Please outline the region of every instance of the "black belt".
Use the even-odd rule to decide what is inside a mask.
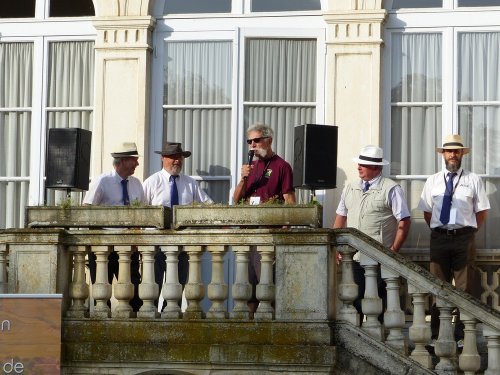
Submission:
[[[468,227],[465,227],[453,229],[439,228],[441,227],[432,228],[432,231],[437,233],[449,235],[449,236],[466,234],[476,232],[476,228],[470,226],[466,226]]]

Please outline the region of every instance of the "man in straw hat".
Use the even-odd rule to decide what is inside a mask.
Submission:
[[[402,187],[389,179],[382,176],[383,166],[390,163],[383,158],[383,151],[380,147],[369,145],[362,148],[359,156],[352,160],[358,164],[357,170],[360,179],[347,184],[343,190],[337,210],[333,228],[340,228],[349,227],[356,228],[390,248],[393,252],[398,252],[406,238],[411,224],[410,214]],[[359,254],[355,254],[353,265],[354,278],[358,286],[358,298],[352,303],[360,314],[361,322],[363,318],[361,306],[361,300],[364,295],[365,285],[364,270],[359,264]],[[381,278],[379,272],[378,283],[379,295],[382,299],[385,307],[386,294],[385,284]]]
[[[163,168],[146,179],[143,184],[144,191],[147,203],[151,205],[160,205],[171,207],[178,205],[187,205],[194,202],[205,203],[213,203],[210,197],[200,187],[197,181],[189,176],[181,174],[185,158],[190,157],[192,152],[183,150],[181,143],[171,142],[165,142],[161,151],[155,151],[155,153],[160,154]],[[155,254],[155,280],[161,291],[166,265],[165,255],[160,251]],[[183,286],[187,283],[188,273],[188,256],[183,250],[179,255],[178,273],[179,281]]]
[[[429,177],[425,184],[418,207],[423,211],[425,220],[431,229],[430,248],[430,272],[439,279],[448,282],[455,279],[455,286],[470,293],[473,285],[475,252],[475,233],[485,220],[490,206],[482,180],[475,174],[465,170],[461,166],[462,157],[470,152],[470,148],[465,147],[461,135],[451,135],[446,137],[442,147],[437,148],[437,152],[442,154],[445,165],[445,169]],[[439,328],[439,311],[434,305],[431,310],[431,330],[433,339],[437,339]],[[456,324],[455,337],[461,347],[463,338],[463,324]]]
[[[141,181],[133,176],[136,168],[139,164],[138,160],[139,156],[137,149],[136,144],[132,142],[124,142],[115,147],[115,151],[111,153],[114,169],[110,172],[104,173],[92,181],[82,203],[86,205],[127,206],[134,202],[145,203],[144,194]],[[134,285],[134,298],[129,302],[134,311],[138,311],[142,303],[138,296],[138,285],[141,279],[139,272],[139,252],[133,251],[131,258],[131,281]],[[118,277],[118,272],[119,266],[117,253],[113,250],[108,257],[108,279],[111,284],[114,276]],[[96,269],[95,256],[89,258],[89,265],[92,283],[95,282]]]

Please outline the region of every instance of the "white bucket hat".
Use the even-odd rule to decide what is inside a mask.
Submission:
[[[451,135],[447,136],[444,140],[443,145],[444,146],[436,148],[437,153],[443,153],[445,149],[446,150],[450,150],[463,149],[463,153],[466,154],[470,152],[470,148],[469,147],[465,147],[463,143],[462,137],[459,135],[453,134],[455,135]]]
[[[115,147],[115,151],[110,154],[114,158],[135,157],[137,157],[142,156],[138,154],[136,143],[132,142],[125,142]]]
[[[359,156],[353,159],[354,163],[365,165],[379,165],[381,166],[390,164],[387,160],[383,159],[383,152],[382,148],[373,145],[369,145],[362,148]]]

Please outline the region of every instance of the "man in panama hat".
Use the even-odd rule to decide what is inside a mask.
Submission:
[[[490,206],[481,178],[474,173],[464,170],[461,165],[463,156],[470,152],[470,147],[465,147],[461,135],[454,134],[446,137],[442,146],[437,148],[437,152],[442,154],[445,165],[443,170],[429,177],[425,184],[418,207],[423,211],[425,221],[431,229],[430,248],[430,272],[439,279],[450,283],[454,278],[456,287],[471,293],[474,274],[475,246],[475,233],[485,220]],[[431,322],[432,340],[437,339],[439,328],[439,312],[435,305],[431,308]],[[463,345],[463,324],[456,324],[455,337],[459,347]]]
[[[191,177],[181,173],[185,158],[190,157],[192,152],[183,150],[181,143],[173,142],[165,142],[163,146],[162,150],[154,152],[161,155],[162,169],[149,177],[143,182],[143,187],[147,203],[151,205],[160,205],[173,208],[176,205],[188,205],[194,202],[205,203],[213,203],[210,197],[200,187],[197,181]],[[155,280],[161,291],[165,270],[166,270],[165,255],[160,251],[155,254]],[[179,253],[178,273],[179,281],[183,286],[187,283],[188,275],[188,257],[185,251]]]
[[[388,161],[383,158],[383,151],[380,147],[369,145],[362,148],[358,157],[352,158],[357,165],[359,179],[346,185],[343,190],[337,210],[333,228],[339,228],[350,227],[358,229],[380,242],[393,251],[398,252],[406,238],[411,224],[409,211],[404,193],[400,185],[382,175],[383,166],[388,165]],[[359,265],[359,255],[355,254],[353,265],[354,278],[358,286],[358,297],[353,303],[360,315],[361,322],[363,318],[361,306],[361,301],[364,295],[365,287],[364,269]],[[382,299],[385,307],[386,295],[385,284],[381,278],[379,271],[378,282],[379,295]],[[383,320],[381,315],[378,320]]]
[[[137,178],[133,176],[136,168],[139,164],[138,159],[140,156],[137,150],[136,144],[132,142],[123,142],[114,147],[111,155],[113,158],[113,171],[107,172],[92,180],[89,189],[84,198],[83,203],[85,205],[127,206],[134,202],[145,204],[144,194],[141,181]],[[134,285],[134,296],[130,303],[134,311],[138,311],[142,303],[138,296],[138,288],[141,278],[139,271],[139,253],[135,250],[131,257],[131,281]],[[119,266],[117,253],[113,250],[108,257],[108,279],[111,284],[114,276],[118,277]],[[92,283],[95,282],[96,271],[95,256],[89,257],[89,266]]]

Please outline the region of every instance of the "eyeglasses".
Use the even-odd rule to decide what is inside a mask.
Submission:
[[[264,139],[266,139],[270,137],[256,137],[258,138],[248,139],[246,141],[248,145],[252,144],[253,141],[255,143],[258,144]]]

